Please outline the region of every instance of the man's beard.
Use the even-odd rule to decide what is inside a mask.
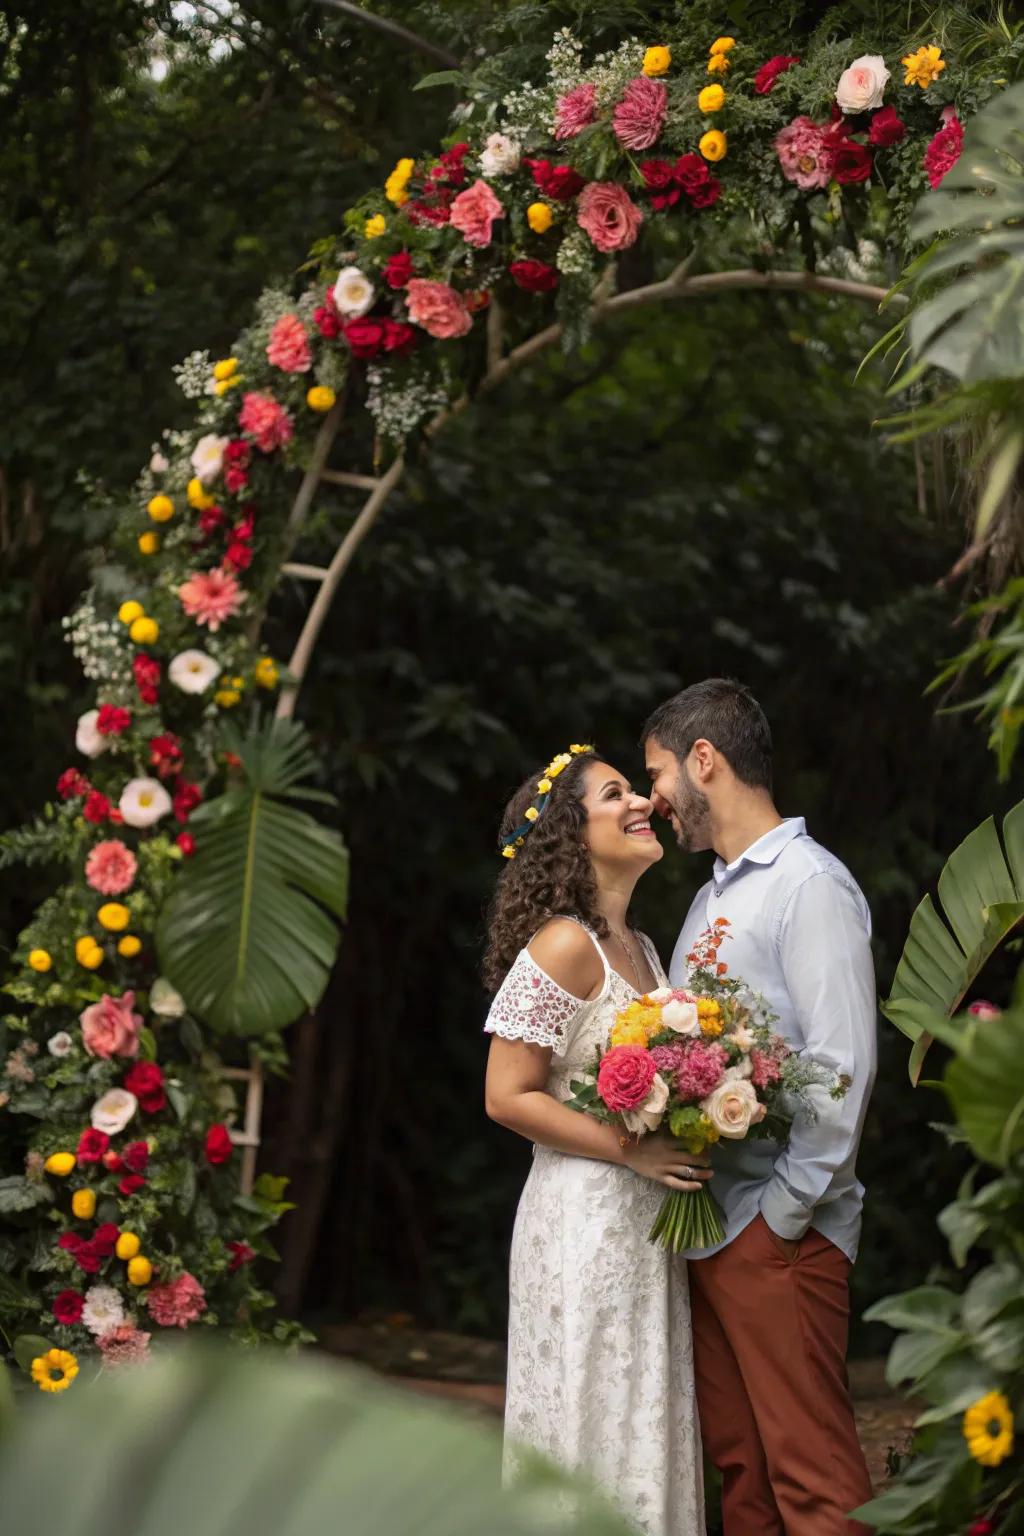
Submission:
[[[676,838],[679,849],[686,853],[701,851],[710,846],[710,806],[707,796],[693,785],[686,768],[682,766],[677,782],[675,800],[673,806],[677,821]]]

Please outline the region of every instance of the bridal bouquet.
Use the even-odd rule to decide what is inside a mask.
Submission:
[[[722,917],[700,937],[688,958],[687,986],[678,989],[662,988],[639,998],[618,1014],[606,1049],[599,1051],[594,1081],[573,1082],[569,1106],[640,1137],[665,1125],[689,1156],[698,1155],[721,1138],[737,1140],[760,1135],[784,1142],[796,1112],[813,1120],[817,1112],[811,1088],[824,1089],[833,1100],[843,1097],[850,1083],[829,1067],[793,1050],[772,1028],[775,1018],[764,998],[729,973],[719,954],[730,923]],[[650,1240],[674,1252],[716,1246],[725,1236],[720,1210],[706,1183],[697,1192],[669,1191],[650,1233]]]

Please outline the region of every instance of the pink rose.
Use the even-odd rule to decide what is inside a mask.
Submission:
[[[556,141],[577,136],[587,126],[594,121],[596,114],[596,86],[591,83],[582,83],[557,100],[554,134]]]
[[[811,190],[826,187],[831,176],[832,158],[826,130],[805,116],[798,116],[776,136],[775,147],[784,177],[804,190]]]
[[[599,251],[607,253],[628,248],[636,241],[644,214],[631,199],[625,189],[614,183],[606,182],[593,182],[586,186],[580,196],[577,221]]]
[[[128,890],[135,879],[137,868],[136,856],[118,839],[109,839],[96,844],[88,856],[85,867],[86,882],[95,890],[103,895],[118,895]]]
[[[597,1089],[606,1106],[615,1113],[636,1109],[647,1099],[656,1075],[655,1063],[648,1051],[642,1046],[621,1045],[611,1048],[601,1061],[597,1079]]]
[[[409,319],[437,339],[450,339],[464,336],[471,328],[472,318],[462,296],[445,283],[424,279],[412,278],[406,286]]]
[[[117,1056],[135,1058],[139,1049],[139,1033],[143,1024],[143,1017],[133,1011],[135,996],[134,991],[127,991],[119,999],[105,994],[98,1003],[86,1007],[80,1015],[84,1048],[89,1055],[106,1059]]]
[[[625,148],[632,150],[643,150],[653,145],[661,133],[667,110],[667,86],[662,82],[641,75],[630,82],[613,115],[613,128],[616,137]]]
[[[493,237],[493,222],[504,215],[503,206],[487,183],[478,178],[473,184],[455,198],[451,210],[450,223],[462,233],[467,243],[479,248],[489,245]]]

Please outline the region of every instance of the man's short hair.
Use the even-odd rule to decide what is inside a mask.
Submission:
[[[734,679],[710,678],[686,688],[656,708],[644,725],[641,746],[653,738],[683,764],[697,739],[706,739],[725,757],[737,778],[747,786],[772,791],[772,738],[767,718],[750,690]]]

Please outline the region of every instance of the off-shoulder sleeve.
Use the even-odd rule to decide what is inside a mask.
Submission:
[[[586,1002],[561,988],[534,961],[524,948],[513,964],[494,998],[485,1026],[485,1032],[511,1040],[518,1040],[551,1048],[557,1055],[564,1052],[571,1024],[586,1006]]]

